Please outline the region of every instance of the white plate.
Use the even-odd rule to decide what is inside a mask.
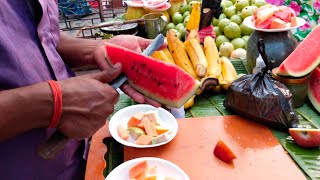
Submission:
[[[162,108],[156,108],[150,105],[140,104],[138,105],[133,105],[122,109],[115,113],[110,120],[109,125],[109,129],[110,133],[115,140],[124,145],[127,146],[139,148],[147,148],[159,146],[163,145],[169,142],[176,136],[178,129],[178,124],[174,116],[166,110]],[[131,137],[126,141],[120,138],[119,134],[118,133],[118,126],[120,125],[124,127],[125,128],[127,128],[127,121],[128,123],[130,117],[136,113],[139,112],[143,112],[150,111],[152,110],[157,110],[160,120],[159,124],[164,127],[168,128],[171,132],[171,134],[170,138],[166,141],[161,143],[149,145],[139,145],[135,144],[135,140]]]
[[[174,178],[177,180],[191,180],[188,176],[183,170],[173,163],[163,159],[151,157],[142,157],[144,158],[139,158],[130,160],[123,163],[112,170],[105,180],[129,180],[129,169],[138,163],[142,161],[147,160],[148,166],[152,167],[156,166],[157,175],[165,176]],[[158,178],[156,179],[160,179],[162,178]]]
[[[127,6],[134,7],[144,7],[143,2],[141,1],[136,2],[130,1],[125,1],[123,2],[127,4]]]
[[[246,18],[245,19],[243,22],[245,25],[252,29],[265,32],[281,32],[291,30],[301,26],[305,24],[307,22],[304,19],[297,17],[296,16],[297,20],[297,26],[293,27],[289,27],[280,29],[264,29],[256,28],[254,22],[253,20],[252,22],[252,16],[250,16]]]
[[[144,7],[148,9],[156,9],[165,5],[167,2],[166,0],[161,0],[164,1],[160,3],[155,5],[149,5],[148,2],[151,1],[151,2],[155,0],[144,0],[143,3],[144,3]]]

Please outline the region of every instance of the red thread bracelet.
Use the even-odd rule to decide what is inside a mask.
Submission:
[[[62,92],[59,85],[56,81],[52,80],[48,80],[50,81],[47,81],[51,88],[53,96],[54,108],[52,119],[50,123],[49,128],[55,128],[57,125],[60,119],[62,112]]]

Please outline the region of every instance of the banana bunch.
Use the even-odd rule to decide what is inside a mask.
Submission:
[[[194,33],[198,31],[193,31],[193,38],[189,38],[183,43],[178,37],[174,30],[170,29],[167,33],[168,50],[167,48],[163,50],[154,52],[151,57],[168,63],[177,65],[196,79],[200,81],[201,86],[196,93],[196,95],[200,95],[204,90],[210,90],[213,92],[220,92],[222,88],[223,90],[227,90],[230,85],[237,77],[237,73],[234,67],[229,59],[225,57],[219,57],[219,52],[214,40],[211,36],[206,36],[202,45],[196,37],[199,37]],[[185,103],[184,107],[185,109],[189,108],[193,106],[195,99],[194,95],[190,100]]]

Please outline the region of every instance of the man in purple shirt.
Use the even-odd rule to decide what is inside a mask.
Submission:
[[[105,124],[105,120],[114,110],[114,106],[118,99],[118,92],[106,84],[115,78],[120,73],[121,65],[108,66],[104,58],[104,49],[99,47],[106,42],[91,40],[79,39],[67,36],[59,30],[57,0],[1,0],[0,5],[0,116],[0,179],[4,180],[33,179],[47,180],[54,179],[83,179],[85,164],[84,159],[88,144],[85,138],[91,137],[97,130]],[[62,113],[59,123],[58,129],[71,139],[60,153],[52,160],[44,160],[37,153],[37,147],[53,133],[54,129],[48,129],[53,113],[53,94],[46,80],[56,80],[62,89]],[[118,36],[107,42],[120,45],[141,52],[151,41],[133,36]],[[92,64],[105,71],[85,76],[75,77],[69,67],[77,67]],[[141,103],[148,103],[158,107],[159,104],[143,96],[134,90],[129,85],[125,84],[120,88],[135,100]]]

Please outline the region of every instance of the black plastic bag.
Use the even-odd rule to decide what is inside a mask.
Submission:
[[[258,69],[258,71],[253,74],[245,75],[234,81],[230,86],[228,90],[226,98],[224,102],[224,106],[228,109],[233,111],[240,115],[248,118],[255,121],[260,122],[269,126],[282,130],[287,130],[292,127],[297,127],[299,120],[292,107],[292,95],[288,88],[285,85],[271,77],[271,73],[268,69],[269,64],[267,58],[265,54],[263,41],[261,38],[258,43],[258,47],[259,51],[263,58],[264,62],[266,66],[264,68]]]

